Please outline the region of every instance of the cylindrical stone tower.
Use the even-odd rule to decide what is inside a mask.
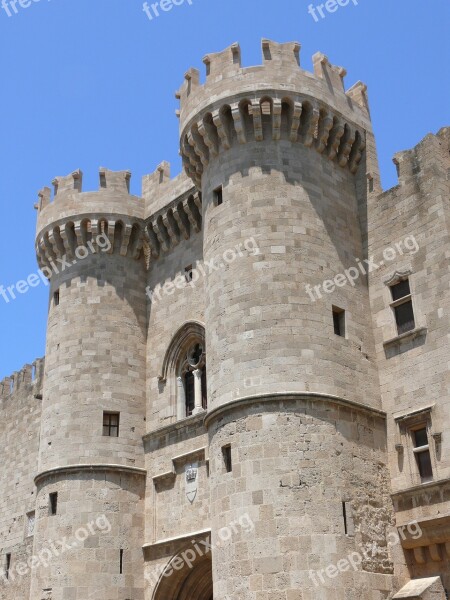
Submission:
[[[207,80],[202,86],[197,69],[190,70],[178,95],[181,102],[181,150],[186,171],[201,190],[203,199],[204,259],[211,267],[206,281],[206,327],[208,366],[208,414],[213,552],[214,600],[311,599],[354,599],[368,596],[369,589],[386,598],[391,586],[391,565],[384,534],[391,523],[385,453],[385,415],[381,410],[371,326],[364,251],[365,241],[366,171],[376,170],[365,88],[360,82],[346,93],[343,86],[344,69],[331,65],[323,54],[314,55],[314,76],[299,68],[299,44],[277,44],[263,40],[263,67],[242,68],[239,45],[205,57]],[[255,529],[250,535],[239,530],[225,544],[216,538],[221,529],[250,516]],[[359,552],[362,557],[342,572],[333,565]],[[377,552],[363,552],[375,542]]]
[[[81,193],[81,172],[55,179],[55,199],[50,203],[50,188],[45,188],[40,194],[36,249],[41,270],[50,278],[50,300],[40,443],[39,473],[36,478],[37,506],[34,555],[41,558],[33,572],[31,599],[74,600],[114,600],[127,598],[144,599],[142,542],[145,477],[142,437],[145,430],[145,360],[146,316],[143,201],[129,194],[130,173],[100,169],[100,191],[93,193]]]

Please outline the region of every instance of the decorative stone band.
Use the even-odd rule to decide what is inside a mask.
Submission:
[[[175,200],[154,215],[147,221],[146,230],[146,236],[148,241],[150,253],[150,260],[158,259],[162,254],[168,252],[181,242],[182,239],[189,240],[193,232],[197,233],[201,231],[202,225],[202,201],[200,193],[193,189]]]
[[[57,467],[40,473],[35,477],[34,482],[37,487],[43,480],[56,476],[63,475],[68,475],[81,472],[85,473],[96,472],[118,472],[133,475],[147,477],[147,470],[139,468],[116,464],[87,464],[83,465],[73,465]]]
[[[314,392],[281,392],[242,397],[213,409],[205,416],[204,423],[207,428],[218,419],[222,418],[228,413],[254,404],[268,402],[281,402],[292,403],[300,400],[324,402],[331,404],[341,405],[346,408],[371,415],[371,416],[386,420],[387,413],[379,409],[375,408],[333,395]]]
[[[117,253],[139,261],[144,252],[145,234],[145,226],[143,221],[124,215],[103,215],[93,214],[70,217],[51,225],[39,233],[36,242],[36,253],[40,268],[45,267],[53,272],[53,266],[57,260],[66,257],[68,262],[76,263],[81,256],[80,251],[85,248],[91,252],[99,252],[100,248],[98,243],[102,234],[104,241],[110,242],[102,249],[109,254]]]
[[[318,101],[299,95],[274,92],[260,97],[234,97],[233,101],[217,107],[208,107],[196,122],[191,122],[184,130],[181,136],[181,153],[185,170],[197,186],[201,189],[201,177],[204,169],[214,157],[236,145],[249,143],[254,141],[261,142],[270,139],[275,141],[288,140],[292,143],[300,143],[322,154],[343,168],[348,168],[353,174],[357,172],[366,144],[364,131],[350,123],[337,113]]]

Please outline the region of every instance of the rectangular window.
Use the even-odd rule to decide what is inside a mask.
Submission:
[[[6,555],[5,574],[5,578],[8,579],[9,579],[10,572],[11,566],[11,561],[12,557],[10,553],[9,553],[7,554]]]
[[[57,291],[55,291],[53,296],[54,304],[55,307],[59,306],[60,300],[60,293],[58,289]]]
[[[50,514],[54,516],[55,515],[57,514],[58,497],[58,493],[54,492],[49,494],[49,502]]]
[[[214,191],[214,202],[216,206],[219,206],[223,204],[223,189],[221,185],[220,187],[215,190]]]
[[[345,311],[342,309],[334,306],[332,307],[333,317],[334,333],[339,336],[346,337],[346,326]]]
[[[228,473],[232,472],[232,458],[231,447],[232,446],[228,445],[222,448],[223,459],[224,461],[225,471]]]
[[[422,483],[428,482],[433,480],[433,474],[430,449],[429,444],[428,435],[426,427],[422,427],[412,432],[414,444],[414,452],[416,459],[416,461]]]
[[[108,437],[119,437],[119,429],[120,413],[110,412],[103,412],[103,436]]]
[[[398,333],[400,335],[414,329],[415,327],[415,321],[409,280],[405,279],[392,286],[391,287],[392,301],[391,306],[394,312]]]

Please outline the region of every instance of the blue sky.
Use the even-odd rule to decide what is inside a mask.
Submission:
[[[245,66],[261,63],[260,39],[265,37],[280,41],[300,41],[303,68],[311,69],[311,56],[319,50],[327,54],[332,62],[347,68],[346,87],[361,79],[368,87],[385,189],[397,183],[391,159],[395,152],[415,145],[424,135],[450,123],[448,62],[450,57],[450,4],[448,0],[350,0],[350,4],[316,22],[308,12],[309,0],[190,0],[150,21],[143,10],[143,0],[35,0],[26,9],[17,5],[18,15],[0,8],[0,44],[2,92],[0,99],[0,149],[1,155],[0,200],[2,229],[0,239],[0,284],[8,286],[36,271],[34,241],[37,191],[58,175],[64,175],[80,167],[84,173],[84,190],[97,189],[99,166],[133,171],[132,192],[139,195],[141,175],[152,172],[163,159],[172,162],[174,174],[179,173],[177,105],[174,94],[189,66],[203,67],[202,57],[239,40]],[[48,288],[42,285],[6,305],[0,296],[0,379],[44,354]]]

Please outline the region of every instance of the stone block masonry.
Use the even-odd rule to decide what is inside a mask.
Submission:
[[[262,66],[242,68],[239,44],[205,56],[206,80],[202,84],[199,70],[189,69],[178,92],[182,173],[172,179],[167,161],[143,179],[141,198],[130,194],[130,172],[100,169],[98,191],[83,191],[81,170],[59,177],[39,192],[36,254],[50,291],[46,357],[0,383],[1,412],[0,427],[0,600],[360,600],[407,598],[445,600],[449,592],[450,527],[449,356],[450,128],[426,136],[415,148],[395,155],[399,185],[382,192],[366,86],[360,82],[346,90],[344,68],[332,64],[322,52],[313,56],[314,74],[302,70],[298,42],[282,44],[262,40]],[[316,20],[358,1],[331,0],[310,10]],[[150,21],[182,4],[168,1],[143,6]],[[70,551],[47,556],[53,540],[77,540]],[[17,566],[37,555],[49,558],[17,578]],[[99,536],[79,534],[103,518],[109,523]],[[82,248],[93,250],[77,261]]]

